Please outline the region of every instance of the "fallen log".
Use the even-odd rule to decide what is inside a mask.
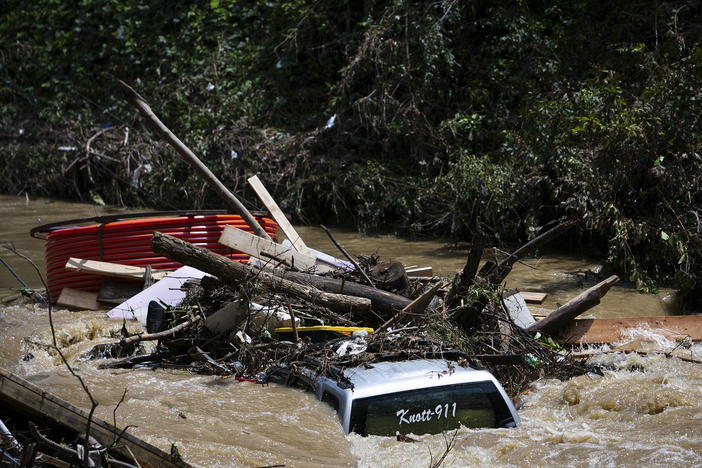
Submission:
[[[313,302],[338,312],[354,314],[368,312],[371,307],[371,300],[361,297],[352,297],[352,295],[333,294],[321,291],[317,288],[297,283],[249,265],[233,261],[206,249],[155,231],[151,243],[151,248],[155,253],[216,276],[223,280],[234,281],[241,281],[249,279],[254,279],[270,290],[279,291]]]
[[[534,332],[538,331],[551,334],[556,332],[565,325],[571,322],[574,318],[600,303],[600,299],[606,294],[611,287],[619,281],[618,276],[614,275],[601,282],[585,291],[556,310],[544,318],[525,329],[530,332]]]
[[[308,274],[299,272],[285,271],[275,272],[283,278],[302,284],[310,285],[323,291],[334,293],[366,298],[371,300],[373,308],[385,313],[392,313],[402,309],[413,301],[403,296],[379,289],[353,282],[327,277]]]

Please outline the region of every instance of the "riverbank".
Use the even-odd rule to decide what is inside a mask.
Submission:
[[[480,230],[497,245],[521,244],[548,223],[570,219],[579,223],[567,245],[605,259],[605,271],[629,280],[645,293],[667,285],[679,289],[686,311],[702,311],[702,216],[702,136],[698,10],[662,2],[642,12],[638,2],[576,2],[554,8],[550,5],[376,2],[352,9],[339,4],[213,2],[194,6],[151,3],[136,10],[130,6],[90,1],[76,5],[42,1],[10,8],[0,27],[3,75],[0,143],[4,153],[0,192],[53,197],[126,206],[217,208],[223,203],[135,117],[118,90],[117,79],[123,79],[146,98],[163,121],[236,193],[250,175],[258,174],[296,224],[345,223],[363,232],[386,228],[410,236],[428,235],[469,241]],[[244,190],[239,195],[251,201],[256,199]]]

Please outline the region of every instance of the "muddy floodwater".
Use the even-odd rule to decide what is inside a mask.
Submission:
[[[78,312],[56,309],[54,315],[59,343],[69,360],[86,381],[99,404],[96,415],[119,426],[131,425],[133,434],[166,451],[175,443],[186,462],[199,466],[348,466],[425,467],[442,455],[453,434],[418,436],[418,443],[400,443],[393,438],[345,436],[332,409],[299,390],[167,370],[98,370],[99,361],[82,360],[81,355],[98,343],[108,343],[122,323],[107,321],[100,312]],[[702,466],[702,363],[702,344],[678,347],[655,330],[633,330],[631,336],[649,350],[648,354],[612,352],[613,346],[594,348],[594,360],[608,365],[604,376],[587,375],[564,381],[542,379],[517,400],[522,426],[510,429],[459,430],[443,466],[513,467],[554,466],[599,467],[604,466],[689,467]],[[38,305],[0,305],[0,366],[18,374],[78,406],[88,408],[88,400],[76,379],[70,375],[58,358],[50,354],[41,344],[51,342],[47,309]],[[118,209],[0,195],[0,245],[11,245],[36,263],[43,274],[43,242],[29,237],[30,227],[71,218],[120,213]],[[531,308],[536,313],[553,309],[593,284],[589,274],[599,267],[597,259],[548,255],[518,264],[506,280],[507,287],[550,293],[545,303]],[[406,265],[433,266],[435,274],[449,277],[463,266],[468,253],[467,246],[448,244],[439,240],[411,242],[389,236],[361,237],[355,232],[332,229],[336,238],[351,254],[375,254],[401,261]],[[674,291],[662,290],[656,295],[641,295],[625,286],[614,287],[597,307],[586,314],[592,318],[676,314]],[[34,268],[19,257],[2,248],[0,256],[29,287],[41,287]],[[309,246],[337,255],[336,249],[323,231],[315,227],[299,227],[299,231]],[[0,299],[16,292],[21,283],[0,264]],[[124,401],[112,415],[125,390]]]

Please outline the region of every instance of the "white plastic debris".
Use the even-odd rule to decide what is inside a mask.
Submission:
[[[338,115],[334,114],[328,120],[324,128],[327,129],[331,128],[336,124],[337,116]]]
[[[252,342],[252,341],[251,337],[247,335],[247,334],[240,330],[240,331],[237,332],[235,336],[242,342],[247,344]]]
[[[342,342],[335,352],[338,356],[353,355],[358,354],[363,352],[367,349],[367,345],[365,341],[362,337],[358,337],[353,340],[349,340]]]

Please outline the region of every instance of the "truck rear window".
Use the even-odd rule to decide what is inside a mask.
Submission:
[[[498,390],[491,381],[418,389],[355,400],[353,404],[351,419],[351,430],[363,435],[371,434],[376,435],[393,436],[397,433],[432,434],[456,428],[462,425],[470,428],[495,427],[507,425],[506,417],[511,420],[511,414]]]

